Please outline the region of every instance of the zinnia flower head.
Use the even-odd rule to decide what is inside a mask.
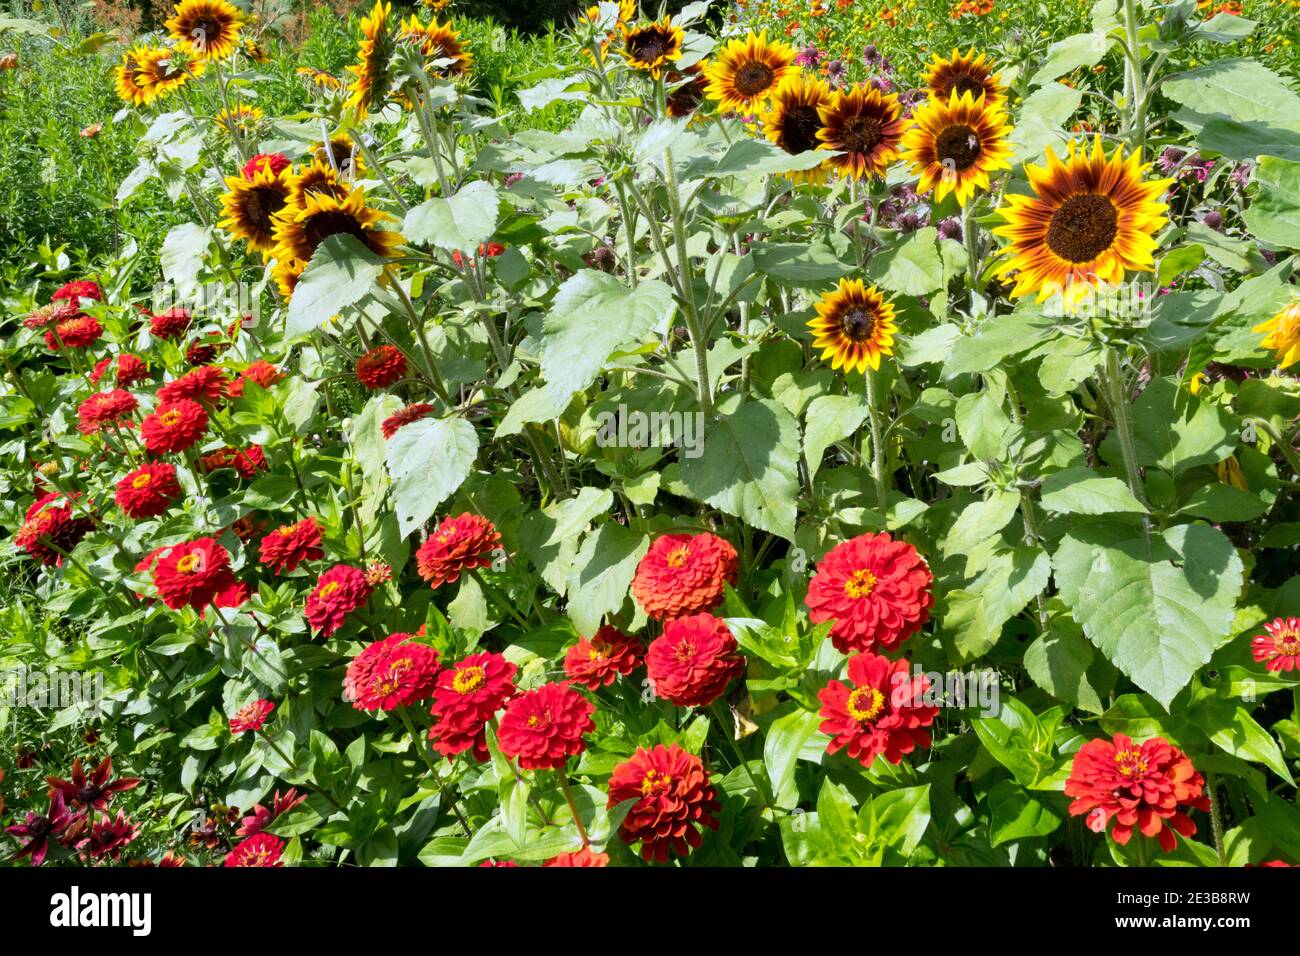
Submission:
[[[399,349],[390,345],[380,345],[365,353],[356,362],[356,377],[363,386],[372,390],[386,387],[399,381],[406,375],[407,365],[405,357]]]
[[[198,611],[214,602],[220,593],[236,586],[237,580],[230,568],[230,556],[223,546],[210,536],[172,547],[159,557],[153,571],[153,580],[160,597],[168,608],[175,609],[188,606]]]
[[[94,526],[89,518],[75,516],[70,499],[76,495],[65,496],[57,491],[39,497],[26,511],[24,522],[14,536],[14,545],[45,566],[62,566],[63,553],[70,552]]]
[[[60,321],[46,331],[44,337],[47,347],[53,351],[58,351],[63,348],[85,348],[99,339],[103,332],[102,325],[92,317],[84,315],[77,315]]]
[[[242,396],[247,382],[252,382],[264,389],[268,389],[284,378],[284,374],[274,365],[264,360],[259,359],[248,365],[239,375],[226,386],[225,392],[228,397],[235,398]]]
[[[150,315],[150,332],[153,337],[167,340],[179,337],[187,330],[192,320],[192,316],[189,310],[179,307],[174,307],[163,312]]]
[[[823,557],[810,584],[806,600],[812,623],[835,621],[830,634],[835,647],[845,653],[870,650],[876,647],[893,648],[919,630],[929,620],[929,610],[933,602],[931,591],[932,574],[916,549],[906,542],[893,540],[888,533],[875,534],[867,533],[836,546]]]
[[[344,699],[351,702],[356,709],[389,711],[416,703],[431,696],[439,674],[439,656],[432,647],[414,642],[411,634],[398,632],[369,645],[349,663],[344,680]]]
[[[591,846],[585,846],[577,851],[562,853],[544,863],[542,867],[606,867],[609,862],[609,854],[592,851]]]
[[[145,380],[149,377],[147,366],[140,358],[130,353],[121,353],[116,356],[109,356],[97,362],[89,376],[92,383],[98,385],[110,368],[115,368],[115,384],[120,388],[126,388]]]
[[[261,729],[275,708],[274,702],[266,699],[257,699],[240,708],[229,720],[229,728],[231,733],[236,735]]]
[[[321,524],[313,517],[307,517],[295,523],[278,527],[263,538],[260,547],[260,562],[266,565],[276,575],[293,571],[303,562],[323,557]]]
[[[724,596],[724,583],[736,583],[738,565],[737,552],[729,542],[710,533],[694,534],[665,534],[655,540],[639,563],[631,585],[631,592],[649,617],[660,620],[708,610],[721,602]]]
[[[190,399],[201,402],[218,402],[224,395],[228,384],[226,372],[218,366],[207,365],[192,369],[176,379],[161,386],[156,393],[159,403],[175,402],[183,399]]]
[[[305,607],[305,615],[312,628],[327,637],[339,629],[345,621],[347,615],[365,603],[372,590],[366,579],[364,572],[355,567],[339,564],[324,573],[308,598]]]
[[[280,838],[268,833],[259,833],[236,845],[226,857],[223,866],[228,867],[282,867],[281,858],[285,843]]]
[[[434,405],[427,403],[414,403],[403,408],[384,419],[381,424],[381,431],[384,438],[389,439],[405,425],[424,418],[434,413],[436,409]]]
[[[78,406],[78,430],[84,434],[95,434],[116,423],[130,424],[129,417],[138,407],[138,402],[135,397],[123,389],[119,388],[104,392],[98,392],[91,395]]]
[[[289,812],[307,800],[307,793],[300,794],[291,786],[283,794],[277,789],[273,795],[272,806],[268,808],[260,803],[254,805],[250,814],[242,819],[240,827],[236,831],[236,835],[243,837],[250,837],[262,832],[276,819],[282,815]]]
[[[1255,636],[1251,643],[1252,654],[1256,663],[1264,663],[1268,671],[1281,672],[1295,670],[1300,671],[1300,618],[1292,617],[1286,618],[1278,617],[1273,621],[1264,625],[1266,634]]]
[[[126,515],[134,520],[153,517],[163,514],[173,502],[180,497],[181,491],[174,466],[165,462],[147,462],[124,476],[116,485],[115,502]]]
[[[877,755],[883,755],[890,763],[897,764],[917,746],[930,747],[931,741],[930,727],[938,713],[938,708],[920,703],[930,683],[923,675],[911,676],[908,660],[895,661],[867,652],[851,656],[848,665],[849,685],[833,679],[817,694],[822,703],[820,731],[832,737],[826,751],[832,754],[842,750],[869,769]]]
[[[153,453],[182,452],[191,447],[203,437],[208,425],[208,413],[199,403],[191,399],[180,399],[174,402],[160,404],[154,412],[146,417],[141,425],[141,436],[147,450]]]
[[[458,516],[445,518],[417,551],[416,557],[419,574],[434,588],[457,581],[462,573],[481,567],[491,567],[492,554],[499,547],[501,538],[491,521],[483,517],[467,512]]]
[[[562,768],[570,757],[585,750],[583,735],[595,729],[593,704],[565,682],[545,684],[534,690],[523,693],[508,703],[499,726],[498,741],[502,753],[510,759],[517,758],[522,769]]]
[[[241,172],[245,179],[252,181],[256,174],[264,168],[269,168],[273,174],[278,174],[291,166],[290,160],[282,153],[259,153],[250,158],[241,168]]]
[[[87,299],[99,301],[103,298],[101,287],[95,282],[90,280],[75,280],[67,283],[58,289],[51,297],[51,301],[55,302],[62,301],[67,301],[74,305],[79,304],[81,299]]]
[[[722,808],[700,758],[676,744],[665,746],[661,744],[649,750],[639,747],[633,757],[615,767],[609,781],[608,808],[612,809],[628,800],[635,800],[620,826],[620,837],[630,845],[640,842],[643,860],[668,863],[670,850],[683,858],[702,843],[700,827],[718,828],[717,812]]]
[[[647,677],[656,695],[678,706],[707,706],[722,695],[730,682],[743,674],[746,664],[745,658],[738,654],[738,646],[725,621],[710,614],[703,613],[674,619],[668,622],[662,635],[651,643],[646,655]]]
[[[591,639],[582,638],[567,651],[564,661],[565,674],[572,680],[593,690],[612,684],[619,675],[630,675],[641,662],[644,652],[644,647],[640,639],[626,634],[611,625],[603,625]]]
[[[1188,807],[1209,811],[1209,801],[1204,792],[1204,781],[1187,756],[1163,738],[1156,737],[1139,745],[1126,735],[1117,733],[1112,741],[1103,739],[1091,740],[1077,751],[1063,792],[1074,799],[1069,808],[1071,815],[1085,815],[1088,828],[1099,833],[1109,831],[1116,844],[1125,845],[1131,838],[1135,827],[1145,836],[1157,838],[1162,851],[1171,852],[1177,847],[1176,833],[1189,837],[1196,833],[1196,826],[1183,810]]]
[[[437,719],[429,734],[435,749],[450,760],[455,755],[472,749],[474,758],[482,763],[488,759],[484,727],[495,714],[517,691],[513,680],[518,668],[498,653],[482,652],[468,656],[440,674],[437,680],[431,712]]]

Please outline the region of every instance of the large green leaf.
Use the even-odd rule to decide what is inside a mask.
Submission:
[[[1254,181],[1260,189],[1243,214],[1243,219],[1254,235],[1260,240],[1291,248],[1300,248],[1300,163],[1262,155],[1254,173]]]
[[[1044,508],[1050,512],[1095,515],[1115,513],[1145,513],[1146,509],[1131,493],[1124,481],[1118,478],[1102,476],[1086,467],[1080,466],[1051,474],[1044,479],[1041,491],[1041,501]]]
[[[599,628],[605,615],[617,611],[625,600],[638,563],[648,549],[649,541],[645,535],[613,522],[607,522],[587,536],[577,557],[568,584],[569,599],[568,614],[579,634],[590,636]]]
[[[826,449],[835,443],[853,435],[862,424],[868,411],[864,395],[825,395],[815,398],[808,407],[804,437],[804,454],[810,479],[814,477],[819,469]]]
[[[478,180],[465,186],[448,199],[434,197],[409,210],[403,223],[404,234],[409,241],[417,243],[429,243],[439,248],[451,251],[459,250],[474,254],[480,244],[489,239],[495,230],[500,201],[497,191],[489,182]]]
[[[913,296],[929,295],[944,286],[943,266],[937,244],[938,230],[933,226],[920,229],[908,236],[895,247],[873,254],[867,269],[868,275],[881,286],[890,291]]]
[[[369,292],[383,270],[385,260],[366,247],[361,241],[349,234],[337,234],[328,237],[320,244],[296,286],[287,311],[286,336],[290,338],[315,330],[343,309],[357,302]]]
[[[479,444],[476,429],[463,418],[434,419],[423,420],[404,426],[387,444],[387,467],[393,482],[392,494],[401,536],[405,536],[428,519],[442,503],[456,491],[471,471],[477,456]]]

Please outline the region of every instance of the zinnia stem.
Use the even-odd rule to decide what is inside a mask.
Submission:
[[[563,769],[556,769],[555,773],[584,847],[590,846],[590,839],[583,823],[569,783]]]
[[[460,824],[467,836],[472,836],[472,832],[454,796],[448,790],[437,769],[436,765],[416,729],[407,707],[397,707],[396,712],[410,734],[412,745],[423,759],[440,794],[446,801],[447,805]]]
[[[1218,860],[1218,865],[1222,867],[1227,865],[1224,844],[1222,817],[1217,795],[1217,780],[1213,774],[1207,774],[1205,786],[1210,806],[1210,814],[1213,839]]]

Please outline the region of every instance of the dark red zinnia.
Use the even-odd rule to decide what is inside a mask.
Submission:
[[[821,724],[820,731],[832,737],[826,752],[833,754],[842,750],[868,769],[879,754],[895,765],[918,746],[929,747],[931,743],[930,727],[938,713],[938,708],[921,703],[930,682],[922,675],[911,676],[908,660],[893,661],[868,651],[851,657],[848,663],[848,685],[833,679],[819,692]]]
[[[85,435],[94,434],[115,423],[130,425],[129,419],[138,407],[138,402],[132,394],[120,388],[108,391],[94,393],[78,405],[78,430]]]
[[[245,705],[229,718],[229,729],[232,734],[240,734],[261,729],[275,708],[274,702],[267,699],[257,699]]]
[[[149,462],[126,474],[116,485],[115,502],[127,516],[135,520],[162,515],[173,502],[180,497],[181,491],[174,466],[165,462]]]
[[[51,301],[67,301],[75,305],[82,299],[102,300],[102,291],[97,282],[90,280],[73,280],[60,287],[51,297]]]
[[[393,345],[380,345],[365,353],[356,361],[356,377],[363,386],[370,389],[384,388],[399,381],[405,376],[407,368],[406,360],[402,352]]]
[[[678,745],[665,746],[661,744],[650,750],[639,746],[633,757],[615,767],[609,781],[608,809],[630,800],[635,801],[620,826],[620,837],[629,844],[641,843],[641,856],[648,861],[667,863],[671,851],[683,857],[702,844],[700,826],[718,829],[717,813],[721,807],[701,759]]]
[[[71,505],[71,498],[77,495],[66,496],[58,492],[51,492],[39,498],[27,509],[23,523],[14,537],[14,544],[44,566],[62,566],[62,553],[70,552],[93,527],[93,523],[89,518],[76,516]]]
[[[306,602],[305,615],[313,630],[319,631],[323,636],[329,636],[341,627],[347,615],[365,603],[372,590],[363,571],[354,567],[340,564],[333,567],[322,575]]]
[[[238,582],[230,568],[230,555],[214,538],[206,537],[174,546],[158,558],[153,571],[153,580],[160,597],[168,608],[176,609],[187,606],[200,610],[215,600],[218,594],[233,587]]]
[[[154,337],[162,339],[174,339],[183,334],[188,328],[192,320],[192,315],[188,310],[180,307],[176,307],[150,316],[150,332]]]
[[[281,526],[265,536],[260,543],[260,562],[266,565],[275,575],[293,571],[303,562],[323,558],[322,539],[322,528],[315,518],[307,517],[293,524]]]
[[[62,348],[83,348],[92,344],[101,337],[103,330],[99,322],[91,316],[77,315],[58,322],[44,333],[44,337],[47,347],[53,351],[58,351]]]
[[[656,695],[678,706],[707,706],[722,695],[730,682],[744,674],[746,659],[738,654],[738,644],[724,621],[709,614],[704,613],[674,619],[668,622],[662,635],[651,643],[646,655],[647,677]]]
[[[453,518],[445,518],[417,551],[416,557],[419,574],[434,588],[457,581],[461,574],[472,569],[492,566],[492,554],[500,545],[500,535],[490,520],[467,512]]]
[[[892,540],[888,533],[875,534],[867,533],[838,545],[824,556],[809,587],[806,599],[812,623],[834,621],[830,634],[834,646],[843,653],[871,650],[876,647],[893,648],[919,630],[928,620],[933,599],[930,591],[932,576],[924,560],[909,543]]]
[[[518,667],[498,653],[482,652],[467,657],[441,673],[437,679],[431,712],[437,719],[429,734],[435,749],[450,760],[455,755],[472,749],[474,758],[481,762],[488,759],[484,728],[487,723],[516,692],[514,679]]]
[[[710,533],[694,534],[666,534],[656,539],[638,565],[631,587],[633,595],[649,617],[662,620],[708,610],[723,600],[725,582],[736,583],[738,562],[737,553],[729,542]]]
[[[98,385],[110,369],[114,370],[114,383],[122,389],[149,378],[148,368],[141,359],[131,353],[122,353],[116,356],[111,356],[98,361],[89,376],[92,383]]]
[[[381,424],[381,431],[384,438],[389,439],[401,428],[405,425],[424,418],[434,413],[436,409],[434,405],[427,403],[416,403],[404,407],[383,420]]]
[[[226,372],[218,366],[206,365],[190,370],[178,378],[161,386],[157,392],[158,403],[169,403],[184,399],[192,399],[196,401],[214,403],[218,402],[225,393],[228,383]]]
[[[591,639],[582,638],[567,651],[564,661],[565,673],[570,679],[593,690],[612,684],[620,674],[624,676],[631,674],[641,662],[645,649],[640,639],[626,634],[611,625],[601,626]]]
[[[156,411],[145,418],[141,425],[141,436],[147,450],[156,454],[171,452],[182,452],[191,447],[203,437],[208,425],[208,414],[201,404],[191,399],[181,399],[175,402],[158,405]]]
[[[522,769],[562,768],[570,757],[585,750],[583,735],[595,729],[593,704],[565,682],[547,684],[517,696],[507,704],[498,731],[498,742],[502,753],[510,759],[517,758]]]
[[[411,634],[399,632],[369,645],[349,663],[344,680],[344,698],[359,710],[378,710],[389,711],[414,704],[431,696],[439,673],[439,656],[434,648],[414,642]]]
[[[270,833],[259,833],[237,844],[226,857],[223,866],[228,867],[278,867],[283,866],[281,859],[284,847],[284,841]]]

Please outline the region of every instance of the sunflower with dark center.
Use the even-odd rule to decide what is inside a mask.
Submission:
[[[896,159],[905,124],[901,117],[901,106],[896,95],[881,92],[872,85],[858,84],[850,89],[835,92],[831,100],[819,109],[822,127],[817,134],[820,141],[819,149],[840,153],[828,159],[828,167],[858,180],[883,175],[888,166]]]
[[[1000,253],[1008,258],[996,275],[1016,277],[1011,298],[1037,292],[1038,303],[1060,294],[1067,311],[1091,295],[1095,287],[1119,285],[1128,271],[1153,271],[1156,232],[1169,221],[1163,214],[1168,206],[1157,199],[1174,183],[1172,179],[1144,181],[1141,176],[1151,164],[1142,164],[1140,150],[1125,157],[1121,145],[1107,158],[1098,135],[1091,152],[1074,140],[1064,163],[1048,148],[1046,166],[1025,165],[1033,195],[1008,194],[997,213],[1006,222],[992,231],[1011,241]]]
[[[665,66],[676,61],[681,56],[684,37],[682,28],[673,24],[669,15],[662,20],[638,27],[619,26],[622,39],[620,52],[630,67],[648,73],[655,79],[659,78]]]
[[[343,180],[349,182],[364,175],[365,167],[357,146],[345,132],[330,136],[328,143],[320,142],[313,145],[311,155],[314,160],[331,167],[338,171]]]
[[[139,61],[143,54],[147,52],[148,47],[134,47],[124,54],[121,63],[115,70],[115,88],[120,99],[127,103],[138,106],[145,105],[152,99],[152,91],[139,74]]]
[[[162,47],[142,49],[136,52],[134,82],[143,92],[143,101],[146,106],[179,88],[205,70],[202,61],[192,61],[186,53],[178,49]]]
[[[237,48],[239,31],[244,19],[244,14],[225,0],[182,0],[176,5],[173,17],[166,22],[166,26],[172,37],[181,45],[195,55],[208,60],[221,60],[230,56]]]
[[[381,106],[392,85],[391,67],[395,51],[396,37],[390,23],[391,4],[377,0],[370,14],[361,20],[362,37],[356,63],[345,68],[355,76],[348,87],[349,95],[345,105],[355,111],[358,119],[364,119],[370,111]]]
[[[860,280],[841,279],[836,289],[823,295],[815,305],[816,316],[807,323],[814,336],[813,347],[822,350],[822,360],[831,360],[832,368],[865,373],[867,368],[879,370],[881,357],[891,354],[896,330],[895,309],[874,286],[868,287]]]
[[[340,173],[327,163],[313,158],[310,163],[291,173],[286,174],[288,190],[288,205],[301,209],[305,207],[308,196],[314,194],[327,194],[340,201],[348,195],[350,188],[340,177]]]
[[[263,254],[264,259],[269,259],[275,247],[274,216],[286,207],[291,193],[289,177],[286,170],[275,172],[270,164],[262,164],[250,179],[242,175],[228,177],[224,180],[228,191],[221,196],[223,216],[218,225],[234,238],[245,240],[252,250]]]
[[[680,73],[670,72],[667,78],[668,84],[673,85],[666,98],[666,106],[668,114],[673,117],[685,117],[695,112],[703,100],[708,80],[704,73],[701,65],[696,63]]]
[[[955,47],[948,59],[936,54],[923,73],[922,81],[930,95],[944,102],[948,101],[952,93],[970,93],[973,98],[983,93],[987,104],[992,105],[1005,101],[1005,90],[986,55],[976,54],[973,47],[963,55]]]
[[[833,103],[834,95],[826,82],[818,78],[796,74],[783,81],[773,97],[771,110],[763,116],[763,128],[766,138],[788,153],[797,155],[817,150],[820,144],[818,135],[822,129],[821,111]],[[789,178],[796,182],[824,182],[827,177],[827,161],[813,168],[789,173]]]
[[[427,25],[422,25],[416,16],[412,15],[400,25],[400,39],[418,47],[427,62],[426,69],[433,75],[444,77],[465,74],[473,62],[473,55],[466,50],[459,34],[450,23],[442,24],[435,18]],[[436,61],[451,61],[439,66]]]
[[[380,224],[393,218],[389,214],[367,206],[364,188],[357,188],[342,199],[320,192],[307,194],[302,208],[287,207],[274,217],[275,257],[281,263],[297,260],[303,263],[309,262],[322,241],[332,235],[347,234],[353,236],[373,252],[386,258],[393,258],[404,239],[401,234],[379,228]]]
[[[718,102],[720,111],[751,113],[758,111],[786,78],[800,74],[795,62],[796,50],[779,40],[768,41],[765,32],[757,36],[751,33],[744,39],[734,39],[726,43],[704,70],[709,82],[704,91],[708,97]]]
[[[901,145],[903,159],[912,163],[912,172],[920,176],[916,192],[923,194],[933,189],[937,203],[953,192],[963,208],[978,188],[988,190],[990,171],[1010,168],[1009,159],[1012,153],[1006,141],[1010,128],[1000,107],[988,105],[983,92],[974,97],[970,92],[954,93],[945,101],[933,97],[913,114],[913,124],[904,135]]]

